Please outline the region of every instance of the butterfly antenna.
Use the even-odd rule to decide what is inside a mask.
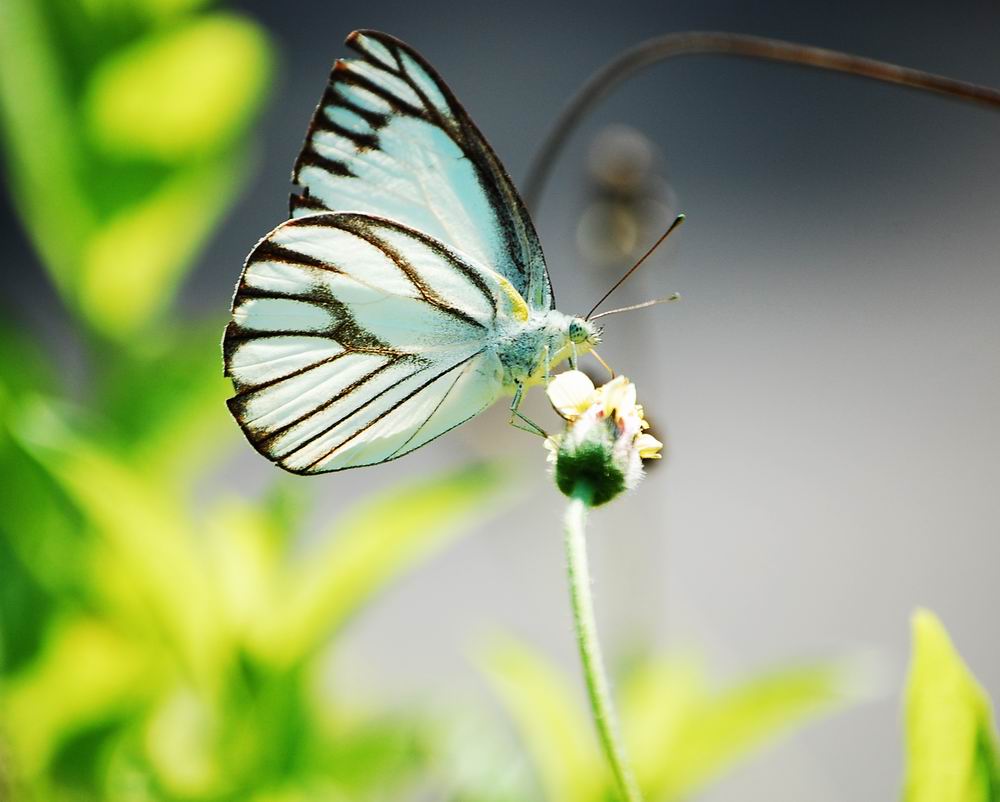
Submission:
[[[654,244],[596,303],[584,319],[590,320],[593,314],[610,295],[618,289],[672,233],[677,228],[685,221],[685,214],[679,214],[667,230]]]
[[[652,306],[680,300],[681,297],[679,293],[674,293],[667,297],[651,300],[637,304],[621,308],[612,309],[590,317],[589,320],[594,320],[611,315],[640,309]]]

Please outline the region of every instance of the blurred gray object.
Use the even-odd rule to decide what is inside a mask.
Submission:
[[[602,267],[626,269],[629,261],[637,257],[654,242],[678,211],[676,197],[665,176],[664,159],[657,146],[639,131],[623,124],[612,124],[597,133],[590,145],[586,165],[589,182],[588,193],[591,199],[581,214],[576,228],[577,248],[586,259]]]

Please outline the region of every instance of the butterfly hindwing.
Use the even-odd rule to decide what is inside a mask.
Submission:
[[[226,369],[237,392],[228,404],[254,447],[287,470],[302,473],[331,471],[395,459],[453,428],[492,404],[503,391],[497,357],[488,347],[499,315],[510,315],[510,294],[503,278],[429,236],[394,221],[353,213],[324,213],[290,220],[276,228],[251,251],[238,286],[224,342]]]
[[[498,158],[445,83],[419,54],[397,39],[375,31],[354,32],[346,41],[361,57],[337,61],[292,174],[301,191],[290,198],[294,217],[325,211],[353,211],[388,218],[425,233],[505,276],[534,309],[547,310],[553,306],[552,293],[541,247],[525,207]]]

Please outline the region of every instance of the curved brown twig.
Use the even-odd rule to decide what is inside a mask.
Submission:
[[[675,56],[717,54],[776,61],[844,73],[932,92],[1000,109],[1000,90],[871,59],[820,48],[756,36],[721,32],[676,32],[650,39],[626,51],[592,76],[570,101],[552,127],[532,162],[524,186],[524,198],[529,208],[536,212],[539,199],[560,150],[586,114],[618,85],[642,69]]]

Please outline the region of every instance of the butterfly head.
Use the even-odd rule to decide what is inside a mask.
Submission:
[[[579,317],[572,317],[569,322],[567,335],[570,341],[577,345],[585,344],[589,346],[594,346],[599,344],[601,330],[591,322]]]

